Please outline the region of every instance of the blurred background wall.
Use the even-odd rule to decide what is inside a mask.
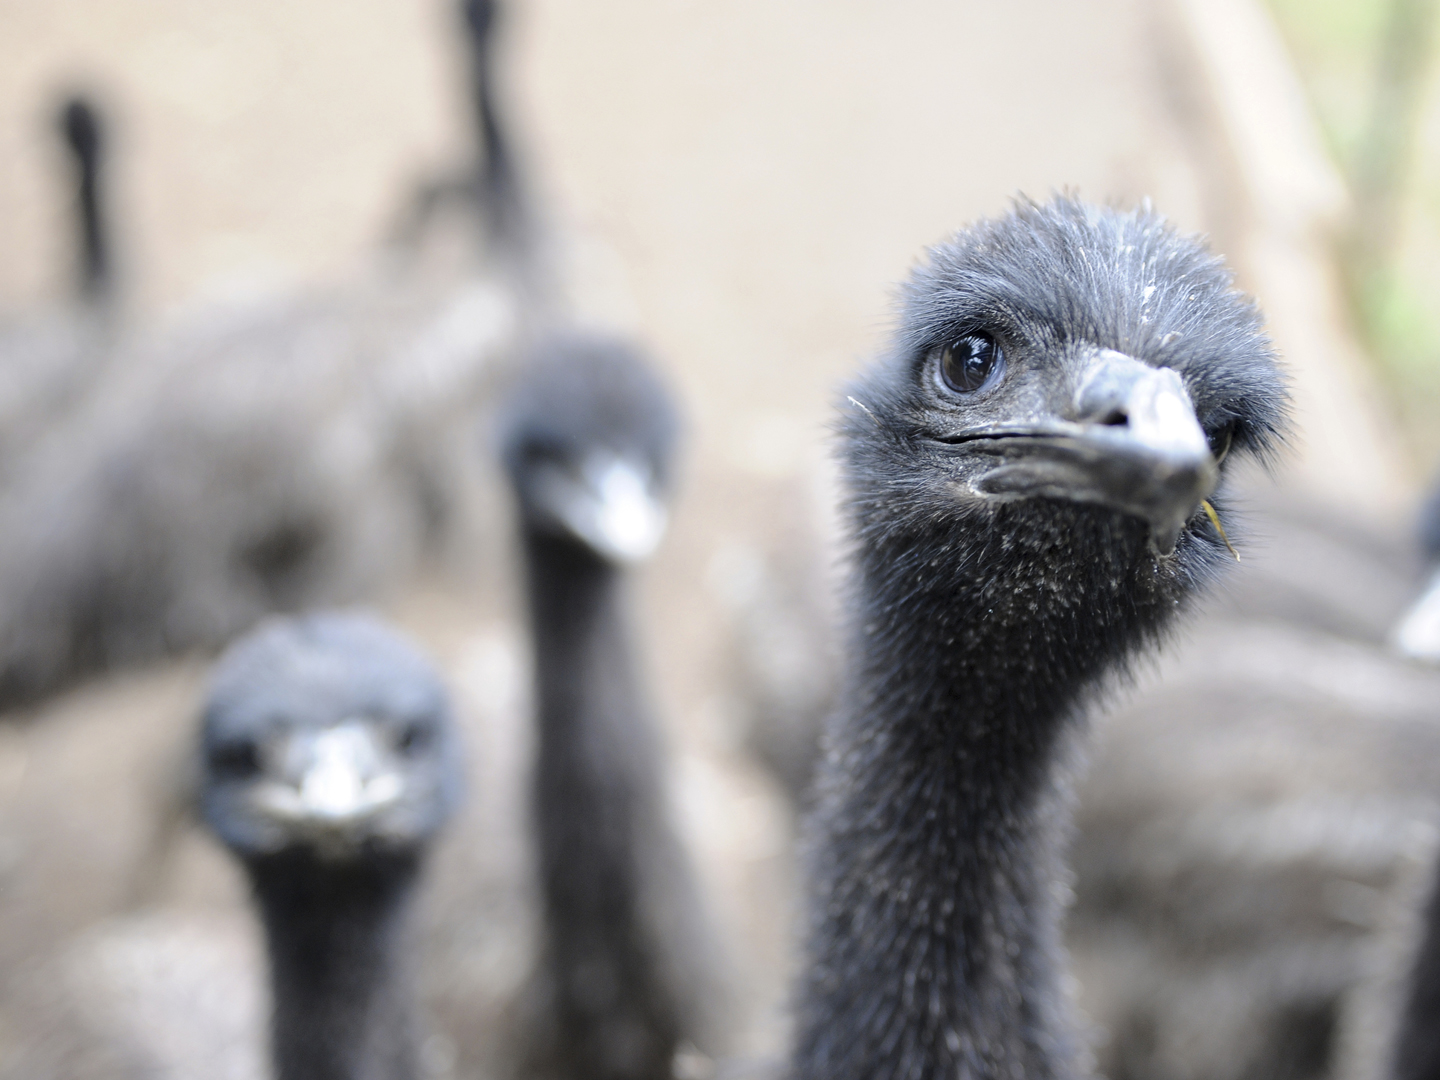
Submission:
[[[607,283],[596,307],[645,331],[684,379],[706,446],[782,469],[774,437],[793,422],[808,432],[822,417],[836,377],[877,345],[886,324],[886,293],[926,243],[1021,192],[1040,198],[1057,188],[1122,202],[1148,196],[1184,228],[1210,232],[1274,315],[1283,344],[1285,318],[1244,258],[1269,198],[1318,218],[1328,250],[1344,241],[1369,158],[1388,155],[1379,185],[1402,219],[1364,257],[1385,265],[1380,284],[1368,270],[1357,321],[1368,374],[1384,377],[1376,408],[1405,420],[1392,455],[1410,479],[1440,451],[1420,420],[1434,380],[1424,292],[1435,115],[1425,47],[1396,92],[1383,77],[1388,26],[1408,5],[1372,2],[1275,5],[1284,47],[1258,5],[1108,1],[1077,10],[1050,4],[781,5],[585,4],[540,0],[514,10],[507,93],[521,118],[532,168],[572,237],[591,238],[582,277]],[[466,120],[451,13],[443,3],[346,6],[24,3],[5,4],[0,181],[3,304],[17,310],[57,295],[67,271],[65,211],[48,124],[49,103],[60,86],[94,86],[117,113],[116,195],[127,296],[142,319],[162,315],[188,299],[344,275],[392,227],[405,187],[466,153]],[[1243,117],[1226,115],[1227,99],[1292,127],[1247,144]],[[1375,134],[1378,94],[1404,97],[1400,134]],[[1254,190],[1255,157],[1280,154],[1269,182],[1290,185],[1285,193]],[[1313,159],[1283,159],[1297,145]]]

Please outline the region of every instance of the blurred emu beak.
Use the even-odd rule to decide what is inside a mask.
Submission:
[[[1148,521],[1153,545],[1161,555],[1173,552],[1179,532],[1218,482],[1218,468],[1181,379],[1174,370],[1153,367],[1116,351],[1098,351],[1085,373],[1074,401],[1074,419],[1057,418],[1032,424],[996,425],[963,433],[954,441],[975,442],[974,448],[1000,457],[1002,462],[973,481],[974,489],[985,496],[1004,498],[1047,497],[1106,506]]]
[[[623,565],[636,564],[655,552],[668,526],[668,515],[665,505],[655,493],[650,472],[644,465],[600,450],[587,455],[576,474],[553,469],[544,477],[537,499],[554,522],[608,561]]]
[[[1422,596],[1410,608],[1392,633],[1392,645],[1404,655],[1432,664],[1440,663],[1440,571],[1436,571]]]
[[[301,763],[288,783],[273,782],[256,793],[265,809],[277,818],[325,827],[343,828],[366,820],[398,800],[403,785],[400,776],[386,766],[386,759],[369,724],[352,721],[295,737],[287,752]]]

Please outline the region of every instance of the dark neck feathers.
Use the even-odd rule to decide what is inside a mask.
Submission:
[[[409,975],[405,962],[407,914],[419,867],[418,855],[408,854],[352,864],[326,864],[310,854],[298,852],[251,861],[249,867],[267,936],[273,996],[272,1038],[277,1080],[413,1080],[418,1074]]]
[[[1399,1015],[1399,1033],[1393,1050],[1389,1076],[1394,1080],[1433,1080],[1440,1075],[1440,881],[1436,881],[1425,912],[1423,935],[1410,974],[1406,997]]]
[[[540,985],[544,1013],[531,1067],[541,1075],[590,1077],[594,1080],[669,1080],[675,1051],[688,1024],[685,979],[674,969],[680,944],[670,932],[665,908],[689,904],[682,858],[665,819],[661,782],[662,756],[634,672],[624,617],[621,573],[576,542],[532,532],[525,537],[536,661],[539,718],[533,813],[537,831],[545,929]]]
[[[811,835],[812,902],[809,948],[799,1011],[796,1074],[802,1080],[1067,1078],[1079,1075],[1079,1056],[1064,990],[1059,925],[1066,888],[1061,856],[1068,819],[1066,769],[1086,698],[1112,669],[1158,632],[1181,597],[1179,577],[1156,574],[1142,524],[1105,511],[1054,503],[1038,514],[1008,507],[973,512],[973,520],[889,520],[858,499],[852,505],[856,537],[844,706],[832,720]]]
[[[72,156],[76,184],[79,261],[79,293],[86,300],[97,300],[108,292],[111,281],[110,253],[105,225],[102,188],[104,157],[104,128],[97,110],[86,100],[74,98],[61,110],[60,123]]]

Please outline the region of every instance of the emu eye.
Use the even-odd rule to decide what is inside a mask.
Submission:
[[[396,743],[398,749],[408,756],[413,756],[419,753],[429,746],[433,738],[433,730],[432,726],[422,721],[411,721],[402,729]]]
[[[208,763],[212,772],[219,776],[232,779],[246,779],[258,773],[261,767],[258,747],[254,741],[247,739],[239,739],[219,744],[210,749],[208,756]]]
[[[1003,353],[992,337],[982,334],[972,334],[958,339],[942,349],[939,365],[939,374],[945,386],[953,392],[966,394],[976,392],[993,380],[1004,367]]]
[[[1217,465],[1224,461],[1231,447],[1235,429],[1233,424],[1229,424],[1209,435],[1210,449]]]

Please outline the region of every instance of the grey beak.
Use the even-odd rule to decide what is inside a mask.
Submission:
[[[648,465],[598,450],[590,452],[574,472],[551,466],[538,474],[534,487],[533,500],[550,524],[588,545],[603,558],[622,566],[641,562],[655,551],[664,535],[668,522],[667,508],[657,492]]]
[[[1392,644],[1404,655],[1433,664],[1440,664],[1440,571],[1436,571],[1421,599],[1415,602],[1392,633],[1391,638]]]
[[[1045,496],[1108,506],[1149,522],[1154,547],[1162,554],[1173,552],[1179,532],[1218,482],[1218,468],[1179,374],[1170,369],[1155,368],[1115,351],[1099,351],[1084,375],[1074,400],[1074,419],[1025,431],[1007,432],[986,449],[1004,456],[1006,462],[980,476],[973,485],[982,494],[1004,497]]]
[[[353,720],[328,728],[296,735],[285,746],[286,781],[272,781],[256,789],[256,799],[261,808],[276,818],[293,822],[308,822],[319,828],[342,828],[367,820],[399,799],[403,785],[401,778],[387,763],[387,756],[380,748],[375,734],[364,721]]]

